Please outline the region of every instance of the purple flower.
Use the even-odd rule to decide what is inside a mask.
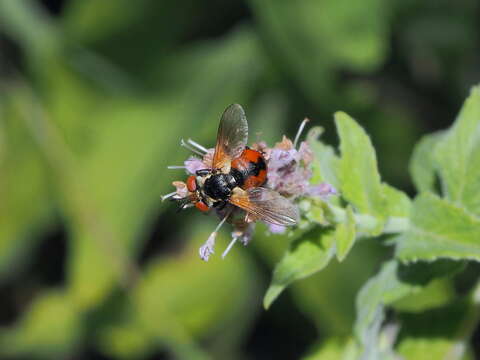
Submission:
[[[337,190],[331,185],[327,183],[312,185],[310,181],[312,176],[311,165],[314,159],[314,155],[307,142],[301,142],[297,149],[296,145],[307,120],[304,120],[293,142],[284,135],[281,141],[270,149],[264,141],[252,145],[253,149],[261,152],[267,163],[267,182],[264,186],[271,188],[290,200],[294,202],[303,197],[319,197],[325,200],[330,196],[338,194]],[[199,249],[199,254],[202,260],[207,261],[214,252],[215,241],[220,227],[226,222],[233,224],[232,240],[221,257],[224,257],[238,240],[245,245],[249,243],[253,236],[256,218],[237,207],[228,204],[220,209],[216,208],[209,212],[216,214],[221,220],[214,232],[211,233],[207,240]],[[182,140],[181,144],[201,157],[191,156],[185,161],[183,166],[171,166],[172,169],[184,168],[190,174],[195,175],[198,170],[212,168],[214,149],[207,149],[189,138],[186,142]],[[189,192],[184,182],[176,181],[172,183],[176,188],[175,192],[162,196],[163,200],[171,197],[181,200],[185,199],[193,201],[198,200],[198,195],[193,192]],[[271,224],[267,224],[270,232],[274,234],[280,234],[286,231],[286,226]],[[192,201],[189,206],[194,206]]]
[[[250,241],[252,239],[255,227],[255,223],[254,222],[250,222],[250,223],[245,222],[242,224],[234,224],[234,231],[231,233],[232,239],[236,239],[246,246]]]
[[[286,227],[282,225],[272,224],[267,224],[270,232],[273,234],[283,234],[286,230],[287,229]]]
[[[215,240],[216,240],[217,233],[216,231],[212,233],[211,233],[206,242],[199,249],[199,254],[201,259],[205,261],[209,260],[210,255],[214,253]]]
[[[186,171],[194,176],[197,170],[205,169],[206,167],[202,159],[200,159],[194,156],[189,157],[184,163]]]
[[[313,154],[306,142],[302,142],[298,150],[293,147],[293,142],[284,136],[282,142],[278,143],[271,149],[268,161],[268,186],[277,191],[284,196],[293,200],[301,196],[307,195],[310,185],[309,181],[312,175],[311,170],[307,167],[313,159]]]
[[[326,198],[331,195],[337,195],[338,193],[336,189],[331,185],[327,183],[322,183],[318,185],[311,185],[308,190],[308,195],[313,196],[318,196],[322,198]]]

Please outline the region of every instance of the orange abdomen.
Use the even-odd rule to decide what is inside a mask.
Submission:
[[[267,181],[267,168],[265,160],[262,154],[258,151],[246,148],[239,157],[233,160],[231,164],[231,173],[237,181],[238,186],[245,190],[250,188],[262,186]]]

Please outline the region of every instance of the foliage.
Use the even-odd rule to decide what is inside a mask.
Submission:
[[[0,292],[4,309],[0,331],[0,358],[83,358],[94,352],[108,358],[148,359],[164,351],[179,359],[239,358],[370,359],[473,359],[479,347],[470,340],[480,320],[480,289],[477,264],[480,258],[480,87],[473,87],[454,123],[451,116],[477,75],[478,50],[473,41],[478,24],[475,0],[458,3],[366,0],[357,4],[346,0],[300,1],[251,0],[242,4],[140,0],[133,7],[130,1],[68,0],[57,15],[49,14],[39,2],[0,0]],[[213,220],[193,213],[176,214],[173,206],[158,201],[178,175],[165,171],[166,166],[179,164],[188,154],[177,149],[182,136],[211,147],[220,113],[230,103],[243,103],[249,120],[251,142],[264,139],[270,144],[280,140],[284,128],[291,136],[305,115],[313,121],[306,139],[314,154],[311,184],[330,183],[340,194],[327,200],[306,198],[298,204],[305,211],[299,229],[271,238],[260,224],[248,249],[237,246],[223,262],[218,255],[206,265],[197,258],[197,249],[216,224]],[[305,345],[291,354],[287,350],[300,342]],[[433,131],[414,143],[426,127]],[[227,234],[221,234],[218,241],[226,244]]]
[[[364,237],[377,237],[382,234],[395,233],[392,244],[396,248],[395,257],[384,264],[379,273],[368,281],[357,296],[357,319],[353,330],[358,341],[358,353],[361,358],[372,359],[382,359],[391,356],[381,348],[381,325],[384,319],[385,308],[417,292],[432,291],[427,287],[433,280],[446,276],[451,276],[464,269],[464,261],[471,260],[479,261],[478,250],[478,235],[480,231],[475,204],[476,193],[463,194],[474,189],[478,177],[471,163],[475,161],[476,148],[480,146],[480,87],[474,87],[454,125],[440,136],[429,137],[421,142],[413,160],[412,170],[420,191],[411,205],[406,195],[382,182],[376,166],[374,150],[367,136],[353,120],[343,113],[337,115],[336,121],[340,139],[341,156],[328,171],[337,172],[338,183],[344,206],[312,203],[312,212],[316,206],[323,206],[326,220],[331,226],[322,231],[312,230],[306,234],[301,234],[291,245],[285,256],[276,266],[272,282],[265,298],[265,303],[268,307],[281,290],[295,279],[300,279],[324,268],[335,252],[343,261],[345,241],[351,246],[360,236],[355,236],[355,229],[365,229]],[[426,342],[420,345],[420,340],[408,332],[409,326],[403,327],[399,345],[400,354],[408,358],[418,358],[422,347],[428,346],[429,354],[436,353],[437,357],[460,358],[464,357],[471,332],[463,329],[472,321],[469,317],[478,304],[477,295],[480,283],[463,299],[456,300],[459,312],[444,322],[452,328],[440,336],[451,340]],[[442,198],[434,193],[433,179],[436,175],[440,177]],[[423,310],[439,307],[433,296],[430,304],[424,304]],[[461,328],[461,338],[456,336],[456,328]],[[455,349],[459,342],[463,343],[462,350]],[[445,307],[445,312],[449,311],[451,299]],[[345,240],[347,231],[352,239]],[[428,156],[425,144],[430,144]],[[337,239],[328,241],[329,235]],[[477,314],[473,322],[480,320]],[[426,169],[434,174],[427,174]]]

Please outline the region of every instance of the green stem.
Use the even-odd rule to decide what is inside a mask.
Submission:
[[[382,232],[384,234],[392,234],[404,232],[409,228],[409,219],[405,217],[388,217],[384,225]],[[380,221],[375,217],[371,215],[365,214],[354,214],[355,221],[360,231],[370,231],[378,228]],[[329,209],[330,209],[335,223],[341,223],[345,222],[346,218],[346,209],[337,206],[331,205],[330,204]]]

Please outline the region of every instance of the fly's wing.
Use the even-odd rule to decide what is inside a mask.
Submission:
[[[241,193],[234,194],[230,197],[229,202],[234,205],[246,211],[258,219],[271,224],[288,226],[295,225],[298,221],[299,216],[297,207],[284,197],[277,192],[267,188],[257,187]]]
[[[240,156],[247,143],[248,137],[248,125],[243,108],[237,104],[231,104],[224,112],[221,118],[217,135],[217,140],[212,165],[212,169],[222,169],[234,159]]]

